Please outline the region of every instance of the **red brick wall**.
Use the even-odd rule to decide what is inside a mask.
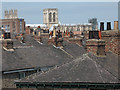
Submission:
[[[91,52],[96,55],[105,55],[105,41],[103,40],[93,39],[89,39],[88,41],[87,39],[86,46],[87,52]]]
[[[30,35],[30,27],[26,27],[26,35]]]
[[[81,47],[82,45],[82,39],[80,38],[69,38],[69,42],[71,43],[75,43],[80,45]]]
[[[106,52],[110,52],[120,55],[120,32],[117,30],[111,30],[107,31],[102,31],[102,39],[105,40],[106,46],[105,45],[105,50]]]
[[[89,39],[89,31],[85,31],[87,32],[84,32],[84,35],[85,39]]]

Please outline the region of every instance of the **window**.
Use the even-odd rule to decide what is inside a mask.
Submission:
[[[52,20],[52,13],[50,11],[49,16],[49,22],[53,21]]]
[[[10,26],[8,24],[8,31],[10,31]]]
[[[20,21],[20,33],[22,33],[22,21]]]
[[[55,11],[53,14],[53,22],[55,22]]]
[[[25,78],[26,74],[23,72],[21,73],[19,73],[19,79]]]
[[[5,25],[5,32],[9,31],[8,30],[7,26],[9,25]]]
[[[4,26],[2,24],[1,30],[3,30]]]

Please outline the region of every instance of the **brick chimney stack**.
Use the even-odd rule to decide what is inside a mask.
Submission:
[[[100,22],[100,31],[104,31],[104,22]]]
[[[86,41],[86,46],[87,52],[91,52],[96,55],[99,56],[105,56],[106,55],[105,50],[105,41],[100,39],[99,40],[97,39],[90,39]]]
[[[114,21],[114,30],[118,30],[118,21]]]
[[[7,51],[13,51],[13,41],[10,39],[5,39],[7,40],[3,40],[2,43],[3,48]]]
[[[26,29],[26,34],[29,35],[30,35],[30,26],[27,26]]]
[[[107,22],[107,30],[111,30],[111,22]]]
[[[104,39],[106,44],[105,46],[105,50],[106,52],[110,52],[114,53],[118,55],[120,55],[120,43],[119,45],[120,39],[120,32],[117,30],[105,30],[107,31],[102,31],[101,33],[103,41]]]

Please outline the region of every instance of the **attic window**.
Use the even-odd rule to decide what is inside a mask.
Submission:
[[[25,78],[26,74],[27,73],[21,72],[23,73],[19,73],[19,79]]]

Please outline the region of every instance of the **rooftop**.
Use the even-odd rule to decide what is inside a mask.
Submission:
[[[84,53],[86,52],[76,51],[81,48],[78,45],[74,44],[69,44],[68,42],[64,42],[63,46],[65,47],[62,49],[56,48],[52,46],[54,45],[47,45],[47,40],[43,40],[43,44],[40,44],[33,39],[33,37],[29,36],[25,36],[26,44],[23,44],[16,40],[14,40],[14,46],[13,46],[15,50],[13,51],[15,52],[10,52],[3,50],[2,51],[2,70],[5,71],[14,70],[30,68],[42,67],[49,66],[53,66],[57,65],[58,66],[64,63],[69,62],[74,59],[77,58],[77,54],[79,56],[83,54]],[[73,57],[72,57],[68,54],[66,53],[70,53]],[[80,49],[85,51],[84,49]]]
[[[64,64],[58,67],[56,67],[46,72],[34,74],[21,80],[16,82],[27,82],[31,83],[40,82],[73,82],[71,83],[77,82],[82,83],[80,82],[93,83],[119,83],[119,74],[118,76],[119,71],[118,66],[119,61],[118,56],[111,53],[107,53],[106,57],[97,57],[91,53],[86,53],[88,54],[84,54],[76,59],[74,59],[74,60]]]

